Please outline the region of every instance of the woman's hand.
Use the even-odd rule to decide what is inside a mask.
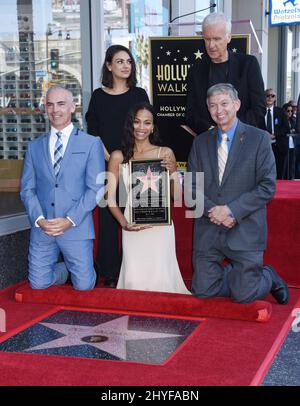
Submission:
[[[122,229],[126,231],[139,231],[154,227],[151,225],[141,225],[125,223],[127,224],[123,225],[122,224]]]
[[[163,161],[162,159],[161,166],[162,166],[169,170],[170,174],[172,174],[176,172],[177,171],[177,167],[176,162],[174,155],[172,156],[168,154],[167,153],[164,157],[163,155]]]

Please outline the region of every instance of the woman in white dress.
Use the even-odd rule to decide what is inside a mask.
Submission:
[[[123,255],[121,269],[117,287],[121,289],[132,289],[190,294],[183,281],[176,258],[174,224],[161,226],[141,225],[133,225],[128,223],[129,215],[128,204],[127,202],[124,215],[116,202],[116,193],[119,182],[122,178],[127,192],[129,187],[129,159],[151,159],[162,158],[161,165],[169,170],[171,181],[171,194],[174,200],[181,197],[181,185],[176,170],[176,160],[173,152],[170,148],[158,146],[158,129],[154,122],[155,116],[152,106],[146,102],[136,106],[129,114],[126,121],[122,147],[122,151],[117,150],[112,153],[109,161],[108,170],[114,177],[116,181],[108,181],[108,204],[113,215],[122,227],[122,235]]]

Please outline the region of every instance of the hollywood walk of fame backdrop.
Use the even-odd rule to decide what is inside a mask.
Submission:
[[[160,364],[165,362],[187,339],[199,326],[202,320],[197,320],[161,317],[106,313],[63,309],[58,311],[5,340],[0,343],[0,351],[23,353],[57,355],[123,361],[123,360],[151,364]]]
[[[203,56],[206,52],[203,38],[198,36],[193,37],[154,37],[150,38],[150,78],[152,102],[156,112],[159,131],[162,139],[165,145],[173,149],[177,160],[178,169],[184,170],[188,156],[194,137],[180,126],[185,124],[185,114],[188,70],[193,65],[196,60],[201,60]],[[246,34],[244,35],[232,35],[232,39],[227,48],[234,52],[243,53],[249,53],[250,47],[250,35]]]

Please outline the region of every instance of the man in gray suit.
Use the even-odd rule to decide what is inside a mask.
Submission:
[[[266,205],[272,198],[275,192],[276,180],[276,171],[275,162],[268,136],[266,132],[243,123],[236,118],[241,104],[236,90],[230,83],[215,85],[208,89],[207,98],[208,110],[218,127],[204,133],[194,141],[189,158],[189,169],[194,179],[197,172],[204,172],[204,214],[195,220],[193,256],[194,272],[192,284],[192,293],[203,298],[219,296],[230,297],[237,302],[246,303],[265,298],[270,291],[280,305],[288,302],[289,296],[287,285],[270,266],[263,266],[263,255],[267,238]],[[196,196],[196,182],[192,181],[193,195]],[[231,262],[223,267],[225,257]]]

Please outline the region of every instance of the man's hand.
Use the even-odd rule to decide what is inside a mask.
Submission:
[[[225,206],[216,206],[209,210],[209,217],[211,222],[218,225],[222,225],[227,228],[231,228],[235,226],[236,225],[236,221],[232,216],[232,214],[228,206],[224,205]]]
[[[72,227],[72,225],[71,221],[65,218],[56,218],[54,219],[48,220],[44,219],[40,219],[37,223],[48,236],[51,236],[56,237],[64,234],[65,231],[71,227]]]
[[[274,140],[276,138],[275,135],[268,132],[268,137],[269,135],[270,140]]]
[[[224,205],[222,206],[216,206],[212,208],[208,211],[210,220],[212,222],[215,224],[220,225],[231,215],[231,213],[228,207],[229,206]]]
[[[228,216],[224,222],[221,224],[227,228],[231,229],[232,228],[236,225],[236,221],[233,217],[229,216]]]

